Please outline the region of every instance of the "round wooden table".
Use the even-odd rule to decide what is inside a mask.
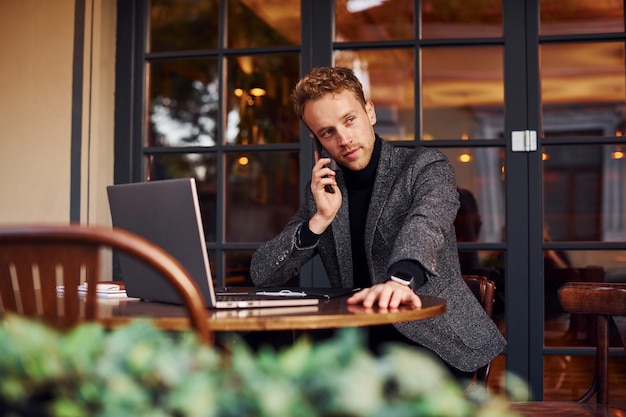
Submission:
[[[218,332],[258,331],[271,330],[306,330],[369,326],[427,319],[443,314],[446,310],[446,302],[441,298],[422,296],[423,307],[419,310],[403,306],[395,310],[367,309],[361,306],[347,305],[345,297],[322,301],[316,306],[220,310],[207,310],[207,318],[211,330]],[[99,300],[100,310],[99,321],[108,327],[115,327],[143,317],[150,319],[160,330],[181,331],[191,330],[184,308],[180,306],[132,299],[133,300]]]

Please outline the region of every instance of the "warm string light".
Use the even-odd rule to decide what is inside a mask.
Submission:
[[[258,87],[254,87],[249,90],[250,95],[251,95],[255,97],[261,97],[266,95],[266,90],[262,88]]]
[[[625,155],[626,156],[623,150],[621,145],[617,145],[614,152],[611,153],[611,158],[617,160],[624,159]],[[623,136],[623,132],[622,131],[618,129],[615,133],[617,137]]]
[[[472,161],[472,157],[468,150],[466,148],[457,158],[458,161],[462,163],[468,163]],[[465,141],[469,140],[469,137],[467,133],[462,133],[461,138],[461,140]]]
[[[234,96],[241,98],[248,95],[248,102],[250,105],[250,100],[254,101],[254,98],[259,97],[264,97],[267,93],[263,75],[259,73],[254,73],[251,75],[249,75],[250,79],[247,91],[244,88],[238,87],[233,90]]]

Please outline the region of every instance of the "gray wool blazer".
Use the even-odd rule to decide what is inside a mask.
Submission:
[[[454,172],[446,157],[435,149],[422,147],[414,149],[396,147],[383,141],[380,158],[366,222],[365,241],[369,272],[374,283],[387,281],[387,268],[397,261],[409,259],[417,261],[426,272],[427,282],[417,290],[417,294],[441,297],[447,301],[447,312],[440,316],[425,320],[393,324],[397,329],[408,338],[431,350],[451,365],[463,371],[473,371],[489,362],[505,348],[506,341],[462,279],[459,265],[454,222],[459,203]],[[332,224],[313,247],[297,247],[297,237],[302,223],[309,220],[317,210],[309,187],[303,205],[279,235],[259,247],[252,257],[251,277],[256,286],[281,285],[299,272],[300,267],[318,253],[333,287],[353,287],[353,280],[348,211],[348,194],[341,170],[337,170],[337,182],[344,198],[341,206]]]

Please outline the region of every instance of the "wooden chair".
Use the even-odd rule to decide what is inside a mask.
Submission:
[[[511,410],[525,416],[532,417],[555,416],[621,417],[625,415],[626,411],[609,405],[608,372],[608,360],[609,344],[608,329],[609,321],[612,317],[618,328],[626,352],[626,284],[594,282],[569,282],[562,285],[558,292],[558,297],[563,309],[574,314],[581,314],[597,318],[596,347],[596,364],[593,381],[588,391],[576,401],[568,402],[546,402],[542,401],[510,403]],[[596,393],[596,403],[587,402]]]
[[[100,227],[73,225],[24,225],[0,227],[0,311],[9,311],[31,317],[39,317],[59,329],[67,329],[85,320],[97,320],[98,308],[96,289],[101,273],[101,259],[103,250],[108,248],[132,256],[150,266],[160,273],[180,295],[187,309],[190,321],[201,342],[208,344],[211,339],[204,302],[197,286],[184,269],[175,259],[159,247],[140,237],[124,230]],[[89,285],[83,301],[78,293],[78,286],[84,282]],[[64,286],[64,297],[57,297],[56,288],[59,284]]]
[[[577,402],[586,402],[596,393],[596,403],[606,405],[609,399],[608,376],[609,328],[609,321],[612,317],[618,328],[626,352],[626,284],[594,282],[570,282],[565,284],[559,289],[558,296],[562,306],[568,313],[596,316],[597,323],[596,332],[596,350],[594,378],[589,390]]]
[[[475,275],[462,275],[463,279],[479,301],[482,306],[489,317],[493,319],[493,311],[495,292],[495,283],[483,276]],[[476,381],[480,382],[486,386],[490,371],[491,364],[490,362],[476,371]]]

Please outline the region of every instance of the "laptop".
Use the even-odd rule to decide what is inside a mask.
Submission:
[[[261,291],[216,294],[211,273],[197,193],[195,178],[187,178],[115,185],[107,186],[107,192],[113,226],[139,235],[161,247],[180,262],[197,284],[204,298],[206,307],[213,309],[310,306],[319,304],[321,297],[304,293],[295,289],[276,289],[269,294],[257,294]],[[182,300],[167,281],[151,268],[124,254],[119,254],[119,265],[128,296],[153,301],[177,304],[182,304]]]

